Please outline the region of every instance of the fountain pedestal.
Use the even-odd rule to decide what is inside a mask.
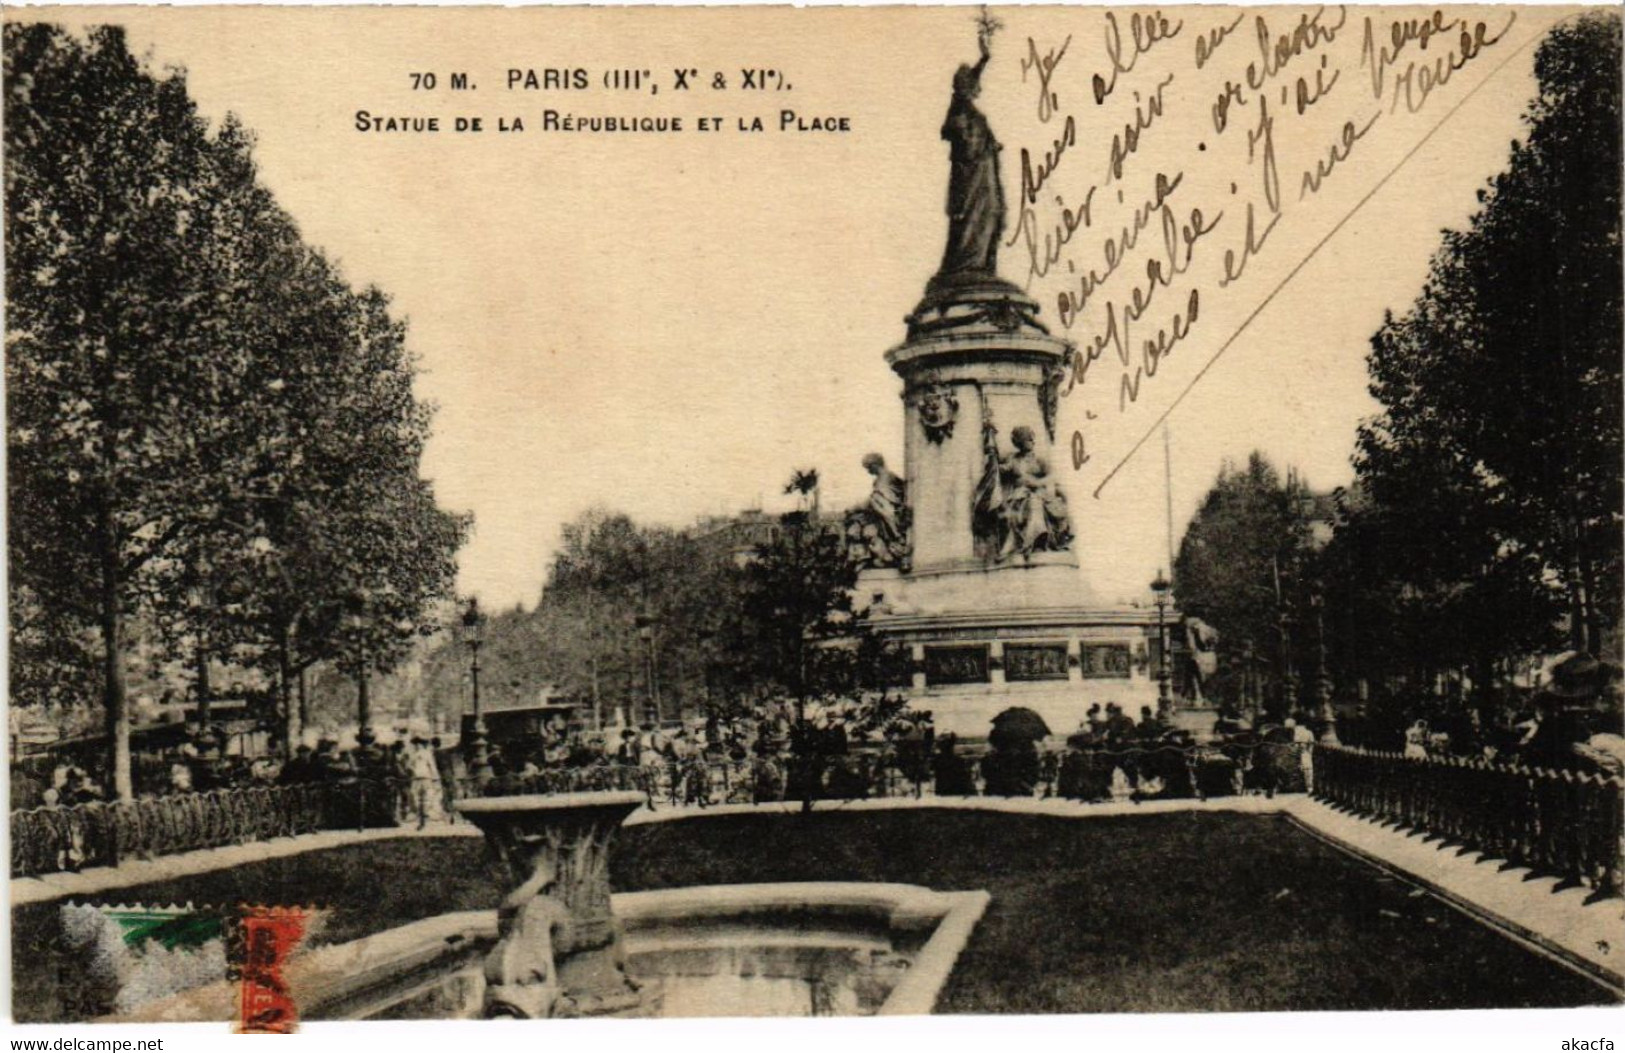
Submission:
[[[621,931],[610,905],[609,850],[615,831],[646,799],[636,792],[592,792],[586,793],[475,798],[458,803],[458,810],[481,830],[516,882],[499,910],[499,941],[486,960],[484,1014],[488,1017],[610,1016],[631,1014],[643,1008],[638,988],[626,975]]]

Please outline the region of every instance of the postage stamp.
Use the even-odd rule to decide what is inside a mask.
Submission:
[[[83,1018],[187,1019],[165,1007],[195,999],[199,990],[226,984],[235,985],[237,1030],[244,1033],[289,1033],[297,1027],[297,1004],[283,971],[287,961],[304,939],[319,930],[322,913],[313,909],[240,905],[228,908],[192,906],[100,905],[69,903],[58,908],[65,953],[58,981],[68,1005]]]
[[[286,963],[305,937],[312,913],[304,907],[243,907],[233,915],[228,930],[228,979],[238,984],[238,1009],[236,1024],[239,1033],[285,1034],[294,1031],[298,1022],[298,1007],[285,973]]]

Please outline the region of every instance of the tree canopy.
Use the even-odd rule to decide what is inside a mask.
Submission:
[[[1534,57],[1539,92],[1524,115],[1525,137],[1512,145],[1507,167],[1479,192],[1480,207],[1463,230],[1445,231],[1422,290],[1406,312],[1388,315],[1370,343],[1370,390],[1383,409],[1357,433],[1354,485],[1335,496],[1327,545],[1308,544],[1305,495],[1255,454],[1244,471],[1226,467],[1190,526],[1176,564],[1175,589],[1180,607],[1222,631],[1220,693],[1234,698],[1236,648],[1250,641],[1281,672],[1279,631],[1270,623],[1284,607],[1299,677],[1315,658],[1313,627],[1301,617],[1310,590],[1323,588],[1328,665],[1346,696],[1359,688],[1375,704],[1422,705],[1448,683],[1471,683],[1481,703],[1494,702],[1498,682],[1566,641],[1571,648],[1618,657],[1622,534],[1621,451],[1620,20],[1613,12],[1587,12],[1553,28]]]
[[[212,131],[189,97],[182,71],[151,72],[129,53],[121,29],[101,26],[82,38],[49,24],[7,24],[4,37],[9,511],[13,641],[26,669],[18,683],[62,686],[63,674],[100,686],[106,718],[110,773],[120,796],[131,793],[125,680],[130,626],[197,655],[201,672],[216,655],[249,662],[274,652],[285,701],[291,671],[323,657],[385,667],[449,583],[468,522],[439,510],[417,470],[429,413],[412,395],[414,366],[382,292],[350,289],[258,181],[250,135],[231,118]],[[91,682],[72,643],[40,644],[43,632],[78,642],[94,631],[98,676]]]
[[[1350,503],[1335,541],[1346,598],[1365,624],[1386,628],[1367,640],[1367,656],[1418,681],[1443,668],[1471,668],[1485,687],[1499,662],[1554,647],[1560,611],[1573,649],[1617,653],[1622,567],[1621,468],[1620,18],[1613,12],[1590,12],[1558,25],[1542,42],[1534,59],[1539,92],[1524,115],[1526,137],[1512,145],[1508,166],[1479,192],[1480,208],[1463,231],[1446,231],[1421,294],[1406,313],[1388,317],[1371,342],[1371,391],[1384,410],[1360,431],[1355,460],[1360,500]]]
[[[1221,697],[1239,702],[1246,674],[1270,686],[1268,703],[1288,707],[1296,701],[1282,698],[1280,613],[1306,609],[1306,569],[1311,559],[1309,519],[1312,497],[1302,482],[1293,475],[1284,476],[1262,453],[1254,451],[1243,466],[1225,464],[1182,538],[1173,573],[1174,599],[1183,614],[1201,619],[1220,632],[1220,665],[1211,687]],[[1248,647],[1254,657],[1251,671],[1245,667]],[[1303,669],[1294,654],[1294,668]]]

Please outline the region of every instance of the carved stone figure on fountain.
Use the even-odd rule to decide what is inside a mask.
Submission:
[[[545,859],[534,875],[507,896],[499,909],[499,942],[485,960],[484,971],[486,986],[485,1007],[486,1016],[543,1019],[556,1015],[562,994],[555,963],[556,948],[571,941],[569,908],[556,896],[556,865]]]
[[[999,563],[1015,556],[1028,557],[1036,551],[1064,551],[1070,547],[1073,535],[1065,496],[1051,477],[1047,461],[1035,451],[1036,439],[1031,427],[1019,426],[1011,432],[1012,453],[1000,454],[996,428],[990,416],[984,422],[984,473],[976,492],[973,521],[979,554]]]
[[[614,832],[629,814],[645,802],[641,793],[607,791],[553,796],[477,797],[458,802],[458,809],[485,833],[488,845],[517,883],[499,910],[499,941],[485,961],[485,1015],[495,1017],[621,1016],[647,1008],[647,999],[627,974],[624,944],[611,902],[608,863]]]
[[[881,454],[871,453],[864,457],[862,463],[874,480],[869,498],[865,504],[849,513],[847,520],[848,545],[856,562],[861,566],[894,567],[901,565],[908,555],[908,510],[906,502],[906,485],[903,479],[888,469]]]

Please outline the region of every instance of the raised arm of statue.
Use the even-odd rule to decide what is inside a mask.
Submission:
[[[1003,28],[1003,23],[994,17],[984,3],[976,20],[978,32],[978,46],[982,59],[977,68],[978,72],[986,63],[990,55],[990,45],[993,35]]]

